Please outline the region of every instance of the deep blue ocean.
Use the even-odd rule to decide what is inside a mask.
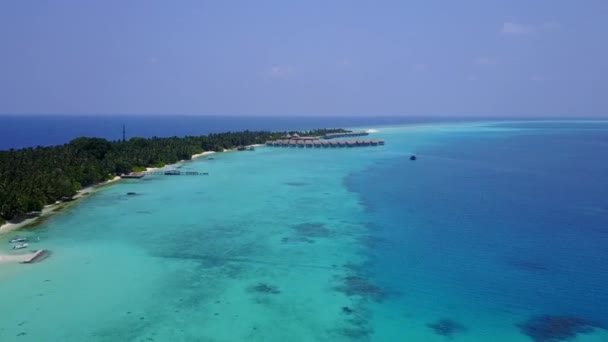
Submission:
[[[536,317],[576,317],[608,326],[608,161],[608,122],[516,122],[484,125],[490,129],[436,134],[436,138],[418,146],[416,151],[421,157],[414,163],[406,156],[384,160],[348,178],[347,185],[361,195],[370,216],[370,239],[372,259],[368,269],[385,287],[398,293],[391,303],[396,310],[414,307],[413,315],[429,314],[457,321],[467,321],[467,330],[484,330],[483,321],[494,317],[512,315],[521,322]],[[548,336],[534,341],[561,341],[573,338]],[[536,329],[550,335],[549,325]],[[598,336],[589,341],[606,341],[607,336]]]

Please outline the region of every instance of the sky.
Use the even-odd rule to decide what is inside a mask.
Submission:
[[[0,114],[162,114],[282,116],[369,115],[437,116],[608,117],[608,0],[442,0],[360,1],[324,0],[286,1],[182,0],[178,1],[82,0],[0,0]]]

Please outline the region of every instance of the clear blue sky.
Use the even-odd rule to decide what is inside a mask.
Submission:
[[[608,116],[608,0],[472,0],[450,1],[423,0],[395,1],[230,1],[155,1],[103,0],[48,1],[2,0],[0,6],[0,113],[139,114],[272,115],[365,115]]]

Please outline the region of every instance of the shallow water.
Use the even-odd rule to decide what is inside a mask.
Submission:
[[[209,176],[151,176],[106,187],[71,208],[26,233],[41,240],[31,246],[49,249],[54,253],[46,261],[31,265],[3,265],[0,269],[0,300],[11,314],[0,319],[0,341],[395,341],[531,341],[517,325],[539,314],[568,315],[608,324],[608,291],[603,286],[608,280],[608,226],[607,186],[608,163],[595,155],[608,147],[608,124],[588,123],[594,130],[583,130],[578,126],[533,123],[470,123],[384,127],[372,137],[386,139],[386,146],[345,149],[258,148],[255,152],[224,153],[182,164],[182,171],[209,172]],[[443,318],[454,322],[451,336],[442,336],[429,327]],[[606,331],[597,328],[594,333],[581,334],[576,341],[607,341]],[[408,161],[411,153],[419,154],[419,161]]]

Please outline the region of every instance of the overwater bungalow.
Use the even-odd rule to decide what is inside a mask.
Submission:
[[[299,138],[301,139],[296,139],[284,140],[282,139],[274,141],[270,141],[266,143],[269,146],[273,146],[278,147],[282,146],[287,147],[312,148],[319,148],[352,147],[373,146],[384,145],[384,140],[367,140],[363,139],[357,140],[333,140],[305,139]]]
[[[178,170],[169,170],[164,172],[164,175],[179,175],[182,173]]]
[[[329,133],[323,136],[324,140],[325,139],[341,138],[348,137],[365,136],[369,135],[369,133],[364,131],[361,131],[357,132],[349,132],[333,133]]]

